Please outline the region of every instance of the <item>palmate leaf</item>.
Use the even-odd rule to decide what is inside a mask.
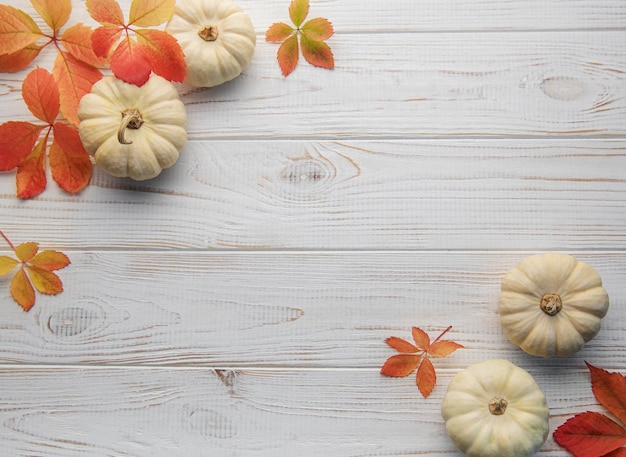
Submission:
[[[31,152],[41,132],[46,127],[41,125],[36,125],[28,122],[20,121],[9,121],[0,125],[0,171],[6,171],[11,170],[19,166]]]
[[[83,146],[76,128],[60,123],[55,123],[53,128],[54,134],[54,140],[50,148],[49,159],[50,167],[53,178],[62,189],[71,194],[77,193],[87,185],[92,175],[92,165],[88,154]]]
[[[40,68],[36,68],[27,75],[24,80],[22,86],[22,96],[28,108],[34,116],[49,125],[53,124],[59,113],[60,105],[60,98],[58,88],[53,76],[47,70]]]
[[[107,55],[101,56],[96,55],[92,42],[92,37],[94,30],[90,27],[78,23],[66,29],[61,36],[61,41],[70,54],[80,61],[85,63],[94,67],[99,67],[104,65],[108,62]]]
[[[558,444],[566,448],[577,457],[601,457],[617,449],[626,444],[626,430],[621,426],[603,414],[595,412],[585,412],[576,415],[568,420],[554,432],[554,437]]]
[[[13,53],[0,55],[0,72],[16,72],[24,69],[36,58],[43,47],[35,44],[31,44]]]
[[[173,36],[166,32],[160,30],[150,29],[140,29],[135,31],[143,53],[147,57],[150,62],[152,70],[156,74],[170,81],[184,82],[186,74],[186,68],[185,57],[181,47]]]
[[[16,53],[26,47],[32,45],[44,35],[32,18],[23,11],[8,5],[0,5],[0,55]]]
[[[45,190],[47,183],[45,168],[46,148],[47,138],[42,138],[23,162],[18,167],[16,178],[17,197],[24,199],[29,199],[35,197]]]
[[[55,32],[59,30],[69,19],[71,12],[71,0],[30,0],[33,6],[41,16],[49,27]]]
[[[125,38],[117,46],[111,57],[110,67],[114,75],[126,82],[134,85],[141,86],[147,82],[152,71],[152,64],[144,49],[136,41],[131,38]]]
[[[288,76],[296,67],[299,59],[298,36],[294,34],[285,40],[279,47],[277,57],[281,71],[284,76]]]

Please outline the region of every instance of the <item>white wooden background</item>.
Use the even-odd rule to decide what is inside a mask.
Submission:
[[[324,16],[333,22],[337,33],[328,41],[336,57],[335,71],[314,68],[302,61],[292,75],[284,79],[274,58],[278,45],[264,42],[264,32],[273,21],[287,21],[288,0],[238,0],[256,25],[258,42],[252,65],[238,79],[214,89],[194,90],[179,86],[189,112],[189,142],[176,166],[144,184],[114,178],[96,169],[91,185],[76,197],[62,193],[53,183],[35,200],[21,201],[15,197],[14,172],[0,174],[0,228],[16,243],[32,240],[67,253],[73,264],[59,272],[66,290],[56,297],[38,296],[34,310],[25,314],[10,298],[7,278],[0,278],[0,456],[123,456],[128,457],[225,456],[458,456],[446,435],[439,409],[449,379],[472,362],[504,357],[533,373],[549,399],[552,431],[572,415],[587,409],[602,411],[593,396],[584,362],[626,374],[626,2],[619,0],[311,0],[311,17]],[[543,360],[526,355],[507,341],[500,328],[497,306],[501,276],[527,255],[550,250],[570,253],[591,264],[602,277],[612,302],[600,335],[570,359]],[[412,377],[397,380],[378,374],[383,361],[394,353],[383,341],[391,335],[408,338],[414,324],[434,335],[453,324],[449,336],[468,347],[436,362],[440,381],[428,400],[420,397]],[[20,87],[26,72],[0,75],[0,121],[32,119],[21,100]],[[540,456],[568,455],[550,436]],[[72,18],[93,24],[78,0]],[[35,15],[27,0],[4,1]],[[36,62],[51,69],[51,49]]]

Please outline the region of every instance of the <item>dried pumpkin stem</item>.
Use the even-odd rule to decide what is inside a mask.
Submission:
[[[560,312],[562,308],[562,302],[561,297],[557,294],[552,293],[548,293],[543,295],[541,299],[540,306],[543,312],[550,316],[553,316]]]
[[[492,415],[501,415],[505,413],[508,404],[507,400],[502,398],[495,397],[489,401],[489,410]]]
[[[198,30],[198,35],[205,41],[209,42],[212,41],[216,41],[218,37],[218,29],[216,25],[207,25],[209,26],[204,26],[199,32]]]
[[[126,140],[124,136],[126,128],[135,129],[139,129],[142,125],[144,121],[139,110],[134,108],[122,111],[122,120],[120,126],[118,130],[118,140],[120,144],[132,144],[132,141]]]

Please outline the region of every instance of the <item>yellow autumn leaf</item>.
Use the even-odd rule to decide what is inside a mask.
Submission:
[[[37,252],[39,247],[38,243],[32,242],[25,242],[15,247],[15,253],[19,260],[23,262],[27,262],[34,257]]]
[[[29,276],[35,289],[41,293],[49,295],[55,295],[63,291],[63,286],[61,281],[55,273],[48,271],[44,269],[27,265],[28,276]]]
[[[0,276],[4,276],[11,272],[19,263],[17,260],[11,257],[5,256],[0,256]]]
[[[23,268],[20,268],[13,278],[10,285],[10,290],[11,294],[15,300],[25,311],[29,311],[35,303],[35,292]]]

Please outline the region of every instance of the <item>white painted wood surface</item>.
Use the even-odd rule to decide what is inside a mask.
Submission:
[[[601,410],[592,394],[584,361],[626,374],[626,2],[619,0],[392,0],[311,0],[311,15],[331,19],[337,32],[329,41],[338,63],[334,72],[313,68],[303,62],[289,78],[282,78],[275,60],[277,45],[264,42],[263,33],[273,21],[287,21],[288,0],[238,0],[257,27],[258,45],[252,64],[239,79],[218,88],[197,91],[178,85],[190,115],[190,141],[177,164],[153,181],[138,183],[115,179],[97,170],[88,189],[70,197],[51,184],[39,198],[25,202],[15,198],[14,173],[0,174],[0,227],[15,243],[32,240],[67,253],[73,264],[60,272],[66,291],[55,297],[38,296],[34,310],[25,314],[10,298],[7,278],[0,278],[0,455],[5,456],[360,456],[459,455],[446,437],[439,409],[449,379],[472,362],[503,356],[533,373],[548,397],[552,430],[577,411]],[[497,304],[501,276],[528,254],[550,250],[572,253],[597,268],[612,299],[609,314],[598,337],[570,359],[544,360],[526,355],[506,341],[498,323]],[[429,399],[420,397],[412,377],[394,380],[379,375],[379,367],[393,352],[383,341],[390,335],[408,338],[413,324],[434,334],[453,324],[450,336],[468,347],[436,363],[440,381]],[[0,75],[0,122],[31,119],[19,93],[25,72]],[[551,437],[538,455],[567,456]],[[72,19],[92,23],[77,1]],[[26,0],[4,1],[34,14]],[[53,57],[47,53],[36,62],[45,68]]]

